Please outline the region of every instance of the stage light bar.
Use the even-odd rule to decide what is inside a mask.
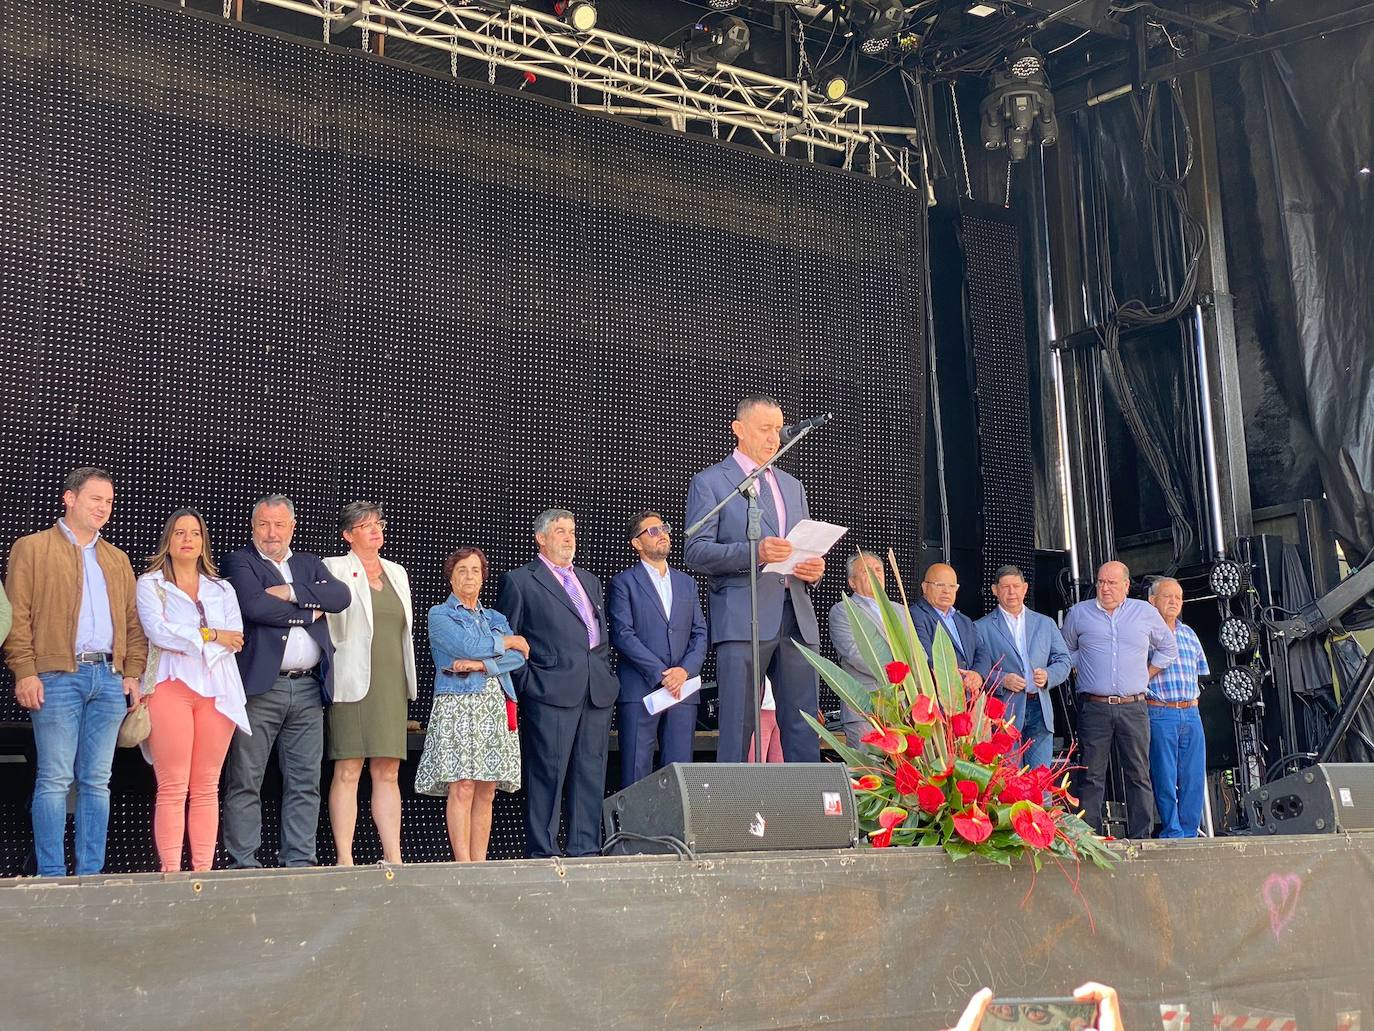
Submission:
[[[702,70],[710,70],[721,64],[731,64],[750,48],[750,31],[747,23],[735,15],[714,13],[707,15],[692,27],[687,38],[679,48],[681,59],[690,66]]]
[[[1238,666],[1226,671],[1223,675],[1221,685],[1223,696],[1236,705],[1252,704],[1259,696],[1262,683],[1261,672],[1253,666]]]
[[[1216,563],[1209,572],[1208,583],[1211,590],[1218,598],[1229,599],[1239,595],[1249,584],[1249,568],[1238,561],[1226,559]]]
[[[1231,654],[1238,655],[1249,653],[1255,649],[1259,642],[1258,628],[1249,620],[1233,616],[1222,621],[1218,631],[1218,639],[1223,648]]]

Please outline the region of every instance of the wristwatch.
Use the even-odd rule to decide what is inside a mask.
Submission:
[[[210,642],[214,636],[214,629],[207,627],[200,627],[200,634],[204,642]]]

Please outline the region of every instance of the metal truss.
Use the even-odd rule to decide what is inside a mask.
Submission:
[[[564,22],[548,14],[517,5],[499,13],[456,0],[258,0],[263,4],[321,18],[326,42],[334,32],[355,28],[448,52],[456,77],[459,57],[486,63],[490,82],[500,67],[568,84],[571,104],[613,114],[666,119],[672,127],[685,131],[689,122],[705,126],[718,138],[724,125],[732,139],[741,129],[766,151],[814,160],[816,147],[843,154],[843,168],[871,175],[887,174],[911,189],[920,189],[921,177],[909,147],[884,141],[883,133],[894,134],[894,127],[864,125],[867,102],[853,97],[831,102],[807,85],[724,64],[706,72],[686,65],[674,49],[598,29],[576,35]],[[601,103],[585,103],[578,98],[581,90],[595,91]],[[909,129],[895,131],[905,142]]]

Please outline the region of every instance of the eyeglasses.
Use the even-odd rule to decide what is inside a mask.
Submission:
[[[369,521],[357,524],[351,528],[350,532],[355,532],[361,529],[373,526],[383,531],[387,528],[388,524],[387,520],[383,519],[378,519],[373,521]]]
[[[1125,581],[1117,579],[1116,580],[1108,579],[1099,579],[1095,582],[1097,586],[1120,586],[1124,585]]]
[[[665,536],[671,536],[672,528],[670,524],[663,523],[645,528],[635,535],[636,538],[643,535],[647,534],[652,537],[657,538]]]
[[[959,586],[957,583],[947,583],[939,582],[923,581],[924,585],[937,589],[944,589],[957,590]]]

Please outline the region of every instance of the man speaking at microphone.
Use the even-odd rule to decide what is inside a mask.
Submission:
[[[819,642],[818,626],[808,588],[824,576],[824,558],[807,559],[790,576],[761,572],[764,564],[786,560],[793,548],[785,538],[790,529],[809,515],[805,488],[794,476],[772,467],[755,482],[761,515],[757,591],[761,665],[771,682],[784,757],[786,762],[818,762],[820,741],[801,715],[818,709],[818,676],[795,646],[797,641],[816,647]],[[753,684],[747,499],[737,494],[686,542],[683,556],[688,566],[709,577],[710,637],[716,649],[720,728],[717,761],[744,762],[753,728],[755,701],[749,694]],[[748,475],[779,452],[783,431],[783,414],[776,400],[754,394],[740,400],[731,429],[739,444],[729,458],[698,473],[691,481],[686,509],[687,525],[692,526],[735,490]]]

